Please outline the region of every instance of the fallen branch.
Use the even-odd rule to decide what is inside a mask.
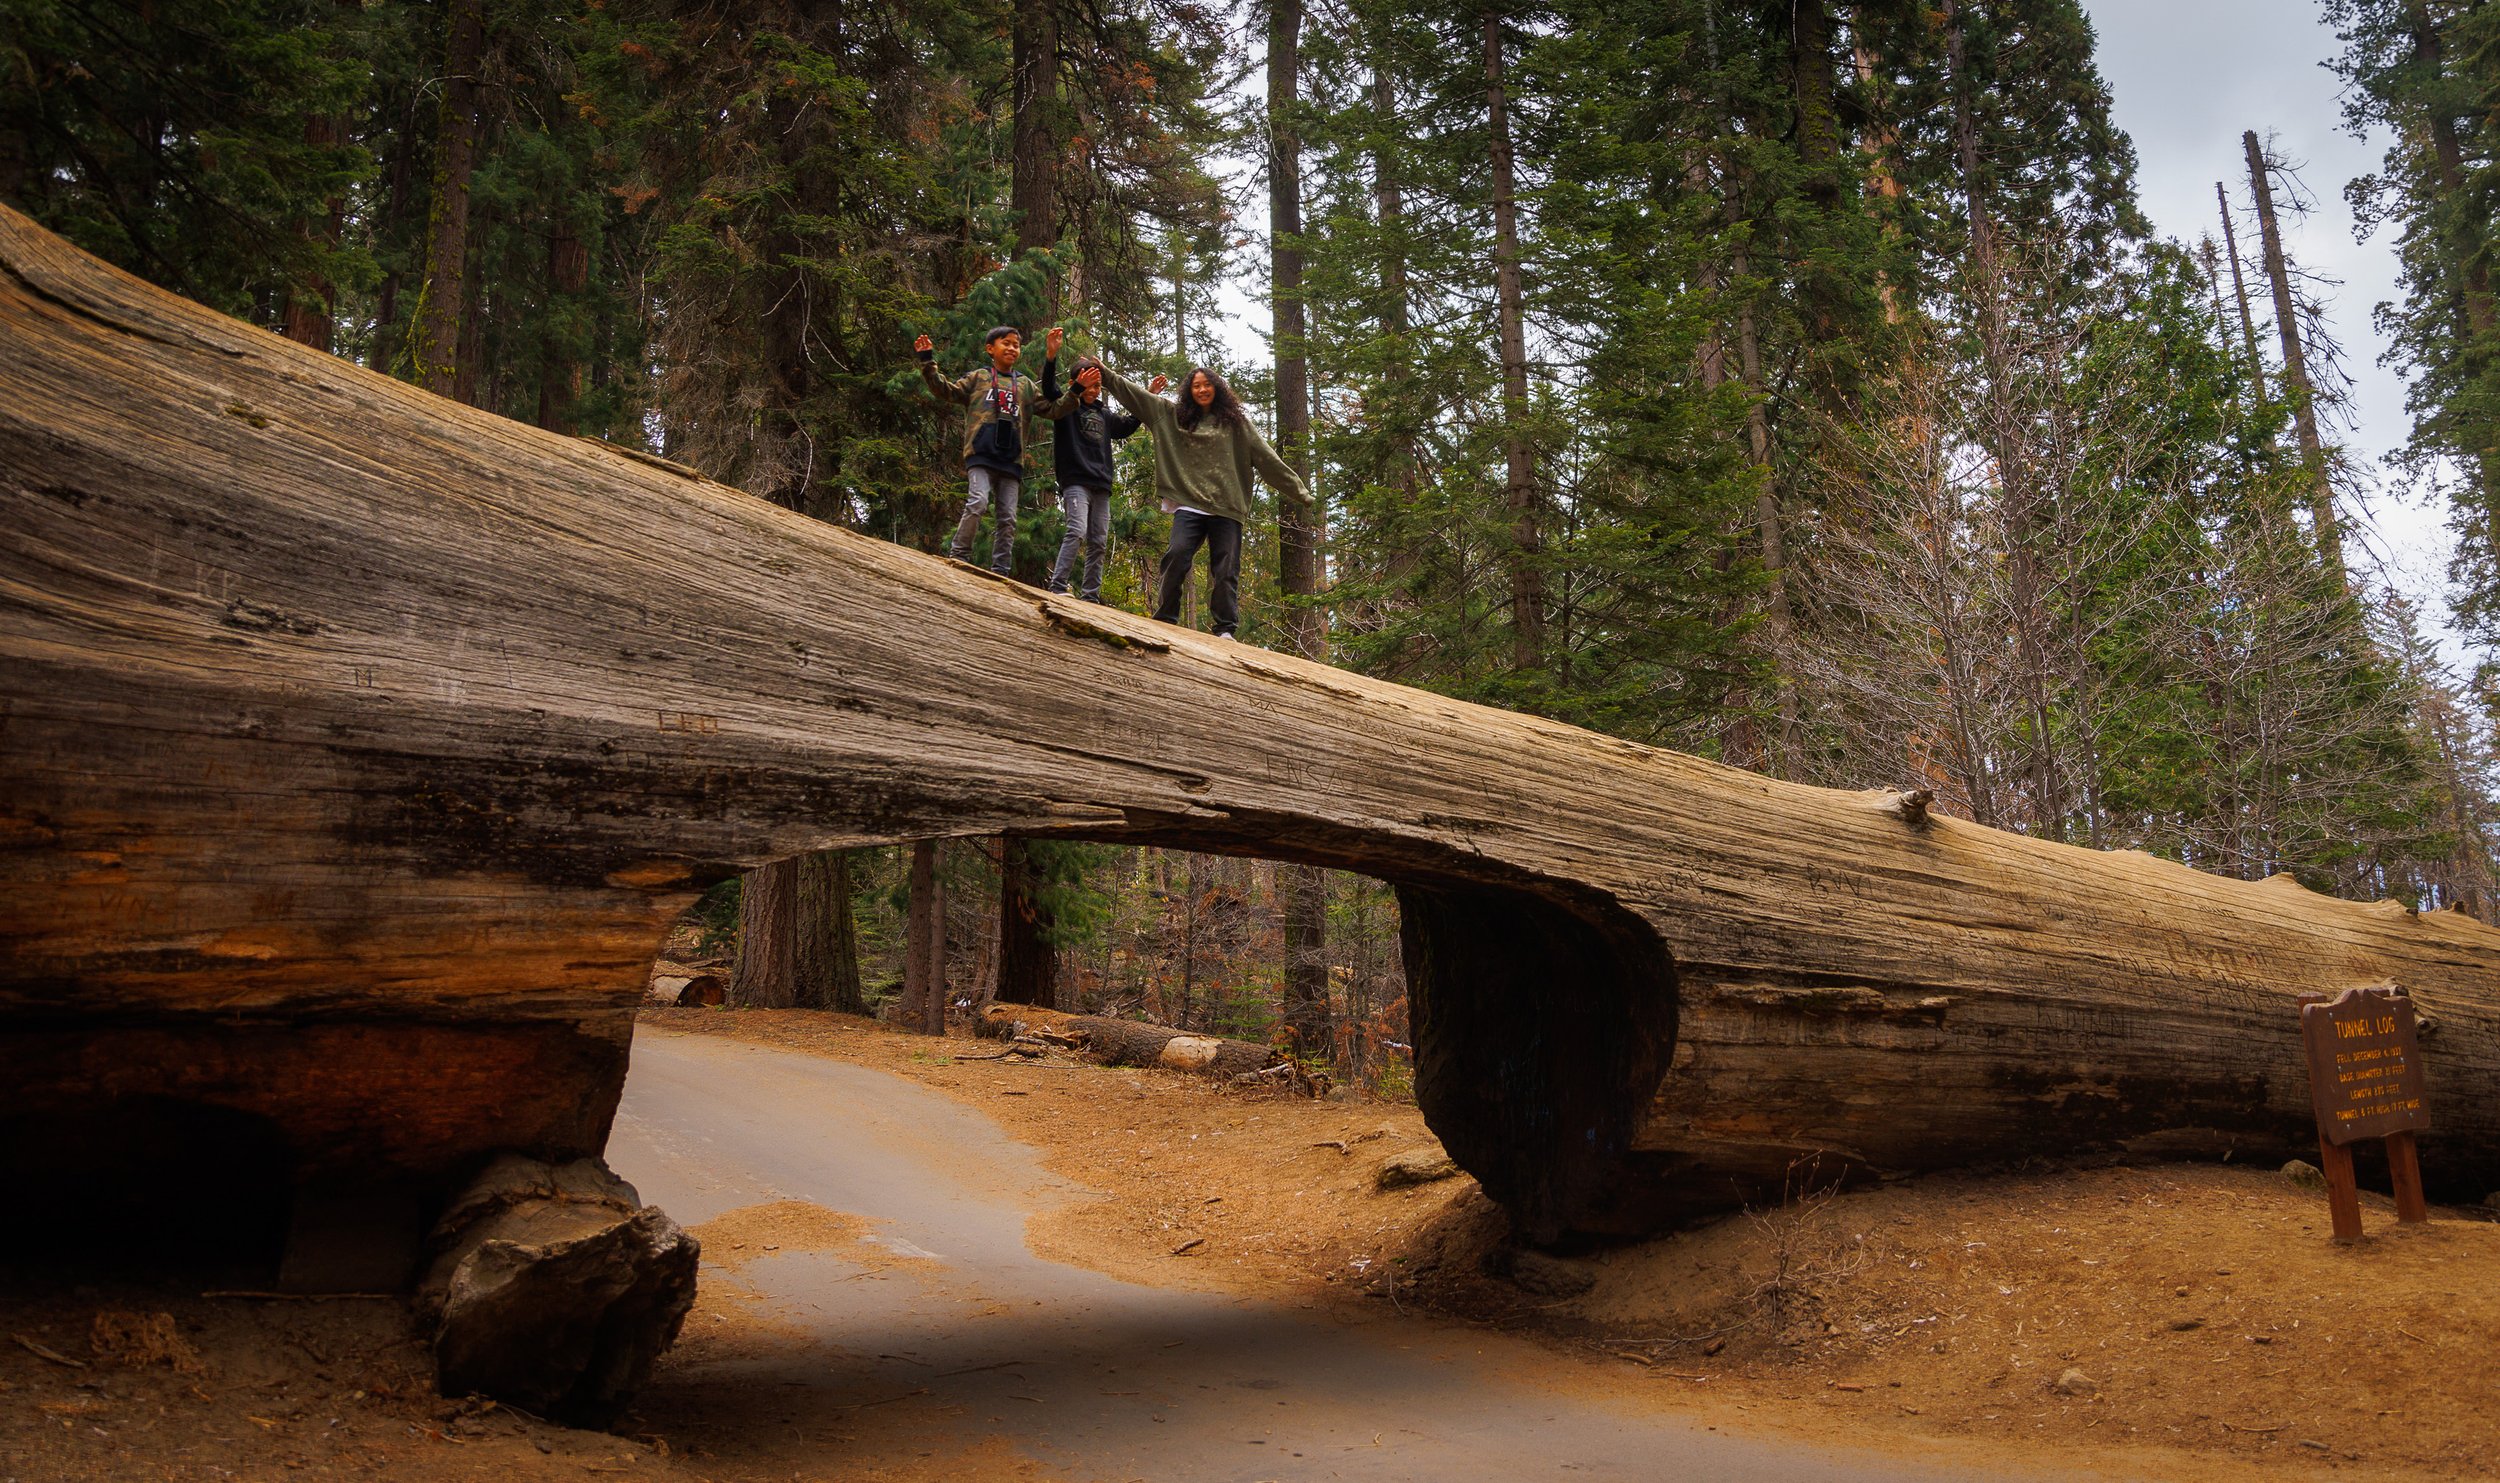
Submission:
[[[208,1290],[199,1294],[202,1299],[233,1299],[244,1300],[321,1302],[347,1300],[378,1300],[397,1301],[402,1295],[379,1292],[301,1293],[253,1290]]]
[[[22,1334],[16,1334],[12,1336],[19,1345],[44,1360],[74,1369],[83,1369],[88,1367],[87,1363],[58,1353]]]
[[[963,1062],[975,1062],[996,1061],[1012,1058],[1037,1059],[1047,1054],[1047,1048],[1039,1044],[1019,1040],[1009,1044],[1006,1049],[993,1055],[957,1056],[952,1059]]]
[[[963,1368],[938,1373],[937,1378],[946,1378],[1030,1365],[1030,1361],[1013,1359]]]

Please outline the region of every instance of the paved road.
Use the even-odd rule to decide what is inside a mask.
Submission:
[[[1083,1193],[1042,1169],[1033,1153],[975,1110],[899,1078],[819,1056],[643,1028],[608,1158],[651,1201],[688,1226],[763,1201],[801,1199],[878,1222],[876,1239],[913,1260],[877,1272],[832,1252],[780,1252],[743,1268],[783,1317],[845,1354],[842,1366],[787,1360],[788,1373],[740,1377],[745,1384],[841,1390],[815,1398],[827,1408],[914,1392],[933,1429],[1010,1437],[1030,1457],[1075,1476],[1199,1483],[1297,1479],[1690,1479],[1729,1483],[1983,1477],[1727,1435],[1626,1402],[1571,1396],[1553,1385],[1576,1367],[1523,1342],[1417,1318],[1351,1316],[1133,1284],[1034,1256],[1022,1240],[1027,1216]]]

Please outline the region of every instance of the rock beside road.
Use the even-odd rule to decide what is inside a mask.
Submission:
[[[439,1387],[447,1395],[483,1394],[550,1418],[586,1425],[604,1424],[621,1411],[675,1338],[694,1297],[700,1244],[595,1158],[557,1165],[509,1154],[495,1161],[452,1204],[433,1233],[434,1258],[419,1291],[420,1312],[433,1328]]]
[[[1386,1190],[1422,1185],[1454,1177],[1461,1171],[1439,1146],[1435,1145],[1394,1154],[1380,1166],[1375,1178],[1376,1188]]]

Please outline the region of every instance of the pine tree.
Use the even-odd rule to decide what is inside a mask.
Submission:
[[[2413,433],[2400,464],[2410,477],[2447,490],[2459,539],[2460,618],[2486,642],[2500,634],[2500,291],[2495,290],[2495,221],[2500,219],[2500,10],[2453,0],[2327,0],[2324,12],[2347,46],[2336,66],[2345,83],[2346,124],[2357,136],[2383,126],[2394,139],[2378,173],[2350,182],[2346,194],[2365,229],[2394,227],[2404,300],[2378,311],[2394,338],[2388,361],[2408,372]]]
[[[171,290],[255,323],[280,329],[288,302],[328,301],[370,273],[369,258],[305,224],[327,222],[333,205],[369,175],[369,157],[336,134],[335,121],[359,104],[366,84],[362,18],[329,0],[164,0],[148,6],[62,6],[27,0],[0,2],[0,53],[10,81],[0,89],[0,198],[82,248]]]

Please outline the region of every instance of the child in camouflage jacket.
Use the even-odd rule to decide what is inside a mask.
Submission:
[[[925,384],[936,397],[966,405],[963,453],[968,492],[949,551],[957,560],[969,561],[984,510],[995,511],[991,569],[1003,575],[1011,570],[1016,513],[1022,490],[1024,457],[1033,413],[1040,398],[1032,380],[1015,369],[1021,350],[1021,333],[1009,325],[990,329],[984,344],[992,362],[953,381],[942,376],[934,366],[932,338],[924,334],[916,339],[914,348]]]

